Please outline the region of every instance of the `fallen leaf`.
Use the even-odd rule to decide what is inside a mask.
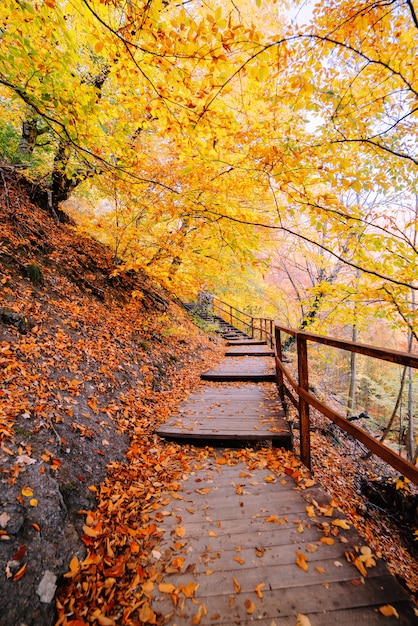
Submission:
[[[295,626],[311,626],[311,623],[309,619],[306,615],[302,614],[297,614],[297,621]]]
[[[379,612],[383,615],[388,617],[393,616],[399,619],[399,614],[395,608],[391,605],[384,605],[380,607],[379,608]]]
[[[218,536],[214,531],[210,530],[208,532],[208,536],[214,537],[218,537]]]
[[[174,585],[170,583],[160,583],[158,586],[158,588],[161,593],[165,593],[169,594],[173,593],[176,589],[175,585]]]
[[[32,497],[34,492],[33,493],[33,489],[29,487],[23,487],[21,491],[22,495],[28,497]]]
[[[234,557],[234,560],[240,564],[242,565],[245,564],[245,560],[240,557]]]
[[[313,553],[317,551],[318,549],[318,545],[310,543],[306,545],[306,549],[308,552]]]
[[[318,573],[323,574],[327,573],[325,572],[327,571],[323,568],[319,566],[316,566],[315,569]]]
[[[186,531],[184,527],[180,526],[175,529],[175,533],[178,537],[183,538],[185,537],[186,533]]]
[[[185,585],[180,585],[179,587],[179,591],[181,591],[185,597],[191,598],[195,595],[194,594],[199,587],[200,585],[193,582],[194,581],[190,581]]]
[[[192,626],[198,626],[201,622],[203,610],[203,608],[204,607],[200,606],[197,612],[192,618],[191,622]]]
[[[303,553],[298,550],[296,552],[297,557],[296,559],[296,563],[300,569],[301,569],[306,572],[308,571],[307,557]]]
[[[156,615],[152,610],[149,605],[146,601],[141,607],[139,613],[139,618],[141,623],[148,624],[156,624]]]
[[[350,525],[348,524],[346,520],[340,519],[335,519],[332,521],[332,525],[337,526],[345,530],[349,530],[350,529]]]
[[[253,603],[250,599],[246,599],[245,601],[246,613],[250,615],[254,613],[256,607],[255,606],[254,601]]]
[[[27,563],[26,563],[14,574],[13,579],[13,581],[17,581],[21,579],[24,575],[26,571],[27,565]]]
[[[306,511],[308,515],[308,517],[312,518],[316,517],[315,509],[314,506],[310,505],[306,506]]]
[[[239,583],[236,578],[232,578],[234,587],[236,593],[240,593],[241,589],[241,585]]]
[[[261,599],[263,598],[263,594],[261,590],[265,587],[265,583],[260,583],[255,587],[255,591],[256,593],[258,598]]]
[[[333,538],[329,537],[322,537],[320,541],[325,544],[328,545],[334,545],[335,541]]]

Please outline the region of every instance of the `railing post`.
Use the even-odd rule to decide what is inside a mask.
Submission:
[[[255,317],[251,316],[251,338],[254,339],[254,318]]]
[[[282,361],[281,331],[276,326],[275,331],[275,353],[276,375],[277,383],[280,397],[284,408],[285,408],[285,401],[284,380],[283,373],[278,365],[278,361]]]
[[[232,307],[231,305],[229,306],[230,312],[230,323],[232,326],[233,320]]]
[[[272,348],[273,350],[274,344],[274,324],[272,319],[270,319],[269,322],[270,326],[269,330],[270,334],[270,348]]]
[[[310,431],[309,404],[299,395],[300,438],[300,450],[301,460],[311,471]],[[308,369],[307,340],[303,337],[301,337],[298,332],[296,335],[298,362],[298,369],[299,387],[305,391],[309,391]]]

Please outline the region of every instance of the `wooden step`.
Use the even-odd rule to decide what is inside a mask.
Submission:
[[[195,390],[179,407],[178,412],[156,431],[159,436],[169,439],[185,441],[189,440],[194,444],[198,443],[206,445],[227,446],[241,446],[249,442],[270,442],[276,446],[291,449],[292,443],[291,433],[275,385],[271,383],[254,384],[244,383],[238,386],[226,383],[221,386],[212,386],[208,383]]]
[[[256,357],[252,356],[240,356],[233,359],[225,359],[215,367],[205,372],[201,376],[201,380],[214,381],[245,381],[260,382],[267,381],[274,382],[276,378],[273,359],[266,357]]]
[[[266,346],[265,347],[254,345],[245,345],[243,346],[236,346],[232,347],[226,351],[225,356],[229,357],[246,356],[254,356],[273,357],[275,352]]]

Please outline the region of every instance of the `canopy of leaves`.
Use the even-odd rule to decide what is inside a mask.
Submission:
[[[73,194],[71,211],[82,228],[102,239],[129,268],[145,268],[183,295],[204,288],[232,291],[245,307],[260,289],[267,260],[284,256],[284,245],[296,247],[305,258],[319,253],[325,276],[333,274],[330,264],[338,262],[346,268],[337,282],[318,281],[322,304],[346,314],[358,302],[374,303],[395,323],[416,334],[415,302],[417,253],[416,189],[417,145],[416,111],[418,106],[416,50],[418,21],[412,0],[328,0],[315,5],[308,26],[290,19],[285,5],[274,0],[197,3],[88,0],[61,3],[54,0],[7,0],[0,8],[2,152],[8,159],[29,164],[31,175],[52,189],[52,204]],[[307,291],[308,302],[317,302],[317,291]]]

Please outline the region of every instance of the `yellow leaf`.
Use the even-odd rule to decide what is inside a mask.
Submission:
[[[313,518],[316,516],[314,506],[310,505],[306,506],[308,517]]]
[[[309,619],[306,615],[302,614],[297,614],[297,619],[296,626],[311,626],[311,623]]]
[[[266,482],[269,483],[273,483],[277,480],[276,479],[274,475],[270,475],[264,478],[265,483]]]
[[[399,615],[396,609],[391,605],[384,605],[380,607],[379,606],[379,611],[382,615],[387,616],[393,616],[399,619]]]
[[[184,538],[186,534],[185,528],[180,526],[181,527],[177,527],[175,530],[176,535],[181,538]]]
[[[334,545],[335,541],[334,539],[330,537],[324,537],[326,536],[322,537],[320,541],[325,544],[328,545]]]
[[[214,531],[210,530],[209,532],[208,530],[208,535],[212,537],[216,537],[218,536]]]
[[[31,498],[29,502],[30,506],[35,507],[38,505],[38,500],[35,498]]]
[[[160,583],[158,587],[158,588],[161,593],[165,593],[170,594],[174,592],[176,588],[175,585],[168,583]]]
[[[23,496],[29,497],[33,496],[33,489],[29,487],[26,487],[22,488],[21,492]]]
[[[336,519],[332,521],[332,525],[337,526],[343,529],[348,530],[350,529],[350,525],[348,524],[346,520],[340,519]]]

